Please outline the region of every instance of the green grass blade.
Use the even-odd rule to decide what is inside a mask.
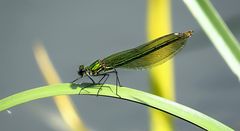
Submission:
[[[118,94],[122,97],[120,98],[115,94],[115,85],[107,85],[106,83],[100,92],[99,96],[115,97],[116,98],[127,100],[149,106],[173,115],[185,120],[207,130],[222,130],[229,131],[234,130],[229,127],[201,113],[190,108],[168,100],[154,95],[133,89],[125,87],[119,87]],[[34,100],[42,98],[50,97],[60,95],[77,95],[81,88],[80,86],[76,87],[71,87],[71,83],[65,83],[61,84],[51,85],[32,89],[15,94],[7,97],[0,100],[0,111],[3,111],[15,106],[21,104]],[[81,95],[96,95],[100,85],[95,85],[85,89],[81,91]]]
[[[240,45],[237,40],[233,35],[221,17],[213,6],[209,0],[184,0],[184,2],[187,6],[200,25],[214,45],[226,62],[235,75],[237,75],[237,76],[240,81]]]

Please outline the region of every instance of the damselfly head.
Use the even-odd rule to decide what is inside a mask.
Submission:
[[[78,71],[78,75],[82,77],[83,77],[84,73],[86,72],[85,69],[84,65],[80,65]]]

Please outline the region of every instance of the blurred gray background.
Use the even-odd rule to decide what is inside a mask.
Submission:
[[[39,40],[43,42],[49,54],[51,59],[64,82],[70,82],[77,76],[76,71],[79,64],[83,64],[87,65],[95,60],[109,55],[115,52],[134,47],[146,41],[146,6],[147,2],[144,0],[75,0],[70,1],[60,0],[51,1],[47,0],[43,0],[39,1],[35,0],[0,0],[0,94],[0,98],[3,98],[14,93],[25,90],[44,85],[46,84],[39,70],[33,55],[33,50],[34,42]],[[176,87],[177,102],[193,108],[222,122],[237,130],[240,130],[240,118],[239,111],[240,89],[239,82],[236,78],[203,32],[182,1],[172,0],[173,10],[173,32],[181,32],[191,29],[195,31],[184,50],[175,57]],[[95,131],[120,131],[124,130],[133,131],[147,131],[149,128],[148,108],[144,106],[126,101],[100,97],[88,96],[71,96],[86,125],[91,129]],[[8,114],[6,111],[0,113],[0,130],[5,131],[28,131],[32,130],[36,131],[69,130],[61,119],[51,98],[34,101],[11,109],[12,114]],[[212,0],[212,2],[226,22],[239,41],[240,35],[240,12],[240,0],[229,0],[222,1],[216,0]],[[149,92],[148,71],[123,70],[119,70],[120,79],[122,84],[126,86]],[[178,131],[195,130],[202,130],[197,127],[176,118],[175,123],[175,129]],[[112,83],[111,79],[108,83]]]

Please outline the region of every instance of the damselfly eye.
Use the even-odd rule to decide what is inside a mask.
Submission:
[[[80,65],[79,68],[79,70],[83,70],[84,69],[84,65]]]
[[[80,65],[78,70],[78,74],[79,76],[83,76],[83,75],[85,71],[84,72],[85,68],[84,70],[84,65]]]

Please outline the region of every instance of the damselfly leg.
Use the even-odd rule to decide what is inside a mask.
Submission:
[[[100,74],[98,74],[98,76],[103,75],[103,76],[98,83],[99,84],[101,84],[100,89],[98,91],[97,96],[99,93],[101,89],[102,91],[102,88],[105,83],[109,77],[110,72],[111,73],[114,73],[116,77],[116,84],[115,82],[116,86],[116,95],[120,97],[120,95],[118,93],[118,86],[121,87],[120,80],[119,79],[117,70],[115,68],[111,71],[110,71]],[[105,77],[105,79],[102,84],[101,82]],[[112,90],[111,87],[110,89]]]
[[[92,83],[86,86],[81,88],[79,92],[79,96],[80,95],[82,90],[85,90],[83,89],[93,86],[91,85],[99,84],[100,86],[100,87],[97,92],[97,96],[99,95],[100,91],[101,91],[103,86],[106,82],[108,79],[110,75],[110,73],[114,73],[116,77],[116,84],[115,82],[116,86],[116,95],[120,97],[120,95],[118,93],[118,86],[121,87],[120,81],[118,75],[118,73],[116,69],[112,69],[114,70],[106,72],[96,75],[97,76],[102,76],[100,80],[96,83],[92,77],[93,76],[87,75],[87,76],[92,82]],[[77,83],[75,82],[79,80],[83,77],[79,77],[77,78],[73,81],[70,83],[77,84],[79,85],[81,83]],[[112,92],[114,92],[111,90],[113,89],[109,87]]]

